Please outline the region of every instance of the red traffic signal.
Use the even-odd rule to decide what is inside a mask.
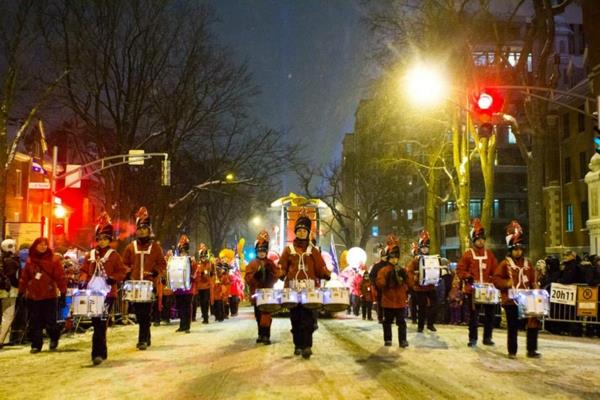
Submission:
[[[497,91],[493,89],[482,89],[474,94],[471,98],[471,104],[472,110],[475,114],[482,115],[492,115],[501,112],[503,108],[504,103],[504,99],[502,95]]]

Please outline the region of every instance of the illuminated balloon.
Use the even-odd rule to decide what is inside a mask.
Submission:
[[[349,250],[347,255],[348,265],[353,268],[357,269],[365,264],[367,259],[367,255],[365,251],[361,248],[357,247],[354,247]]]
[[[340,270],[341,270],[345,269],[348,265],[347,254],[348,256],[348,250],[344,250],[340,255],[339,261],[340,265],[339,264]]]

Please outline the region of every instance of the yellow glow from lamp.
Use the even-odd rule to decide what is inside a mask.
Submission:
[[[412,68],[404,78],[404,86],[408,93],[412,101],[418,105],[435,105],[440,103],[447,97],[449,85],[441,71],[434,67],[421,64]]]

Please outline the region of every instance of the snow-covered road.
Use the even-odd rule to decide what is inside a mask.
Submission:
[[[0,399],[290,399],[496,399],[501,398],[600,399],[600,340],[540,335],[540,348],[543,358],[534,360],[525,357],[524,333],[520,333],[518,360],[506,359],[505,330],[495,330],[496,347],[479,347],[475,351],[466,347],[467,327],[439,325],[437,334],[417,334],[414,325],[409,324],[409,349],[400,349],[394,336],[394,347],[383,347],[381,326],[376,322],[340,315],[335,319],[321,319],[314,337],[313,357],[308,361],[293,355],[289,318],[274,318],[271,346],[255,344],[256,332],[252,309],[241,308],[240,316],[223,322],[204,325],[193,323],[191,334],[175,333],[176,324],[152,328],[152,346],[146,351],[136,350],[137,326],[118,326],[108,330],[109,360],[94,368],[90,361],[91,332],[61,339],[58,352],[48,353],[46,341],[42,353],[31,355],[28,347],[7,347],[0,351]]]

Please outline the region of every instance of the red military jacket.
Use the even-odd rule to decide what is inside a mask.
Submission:
[[[255,294],[257,288],[272,288],[277,281],[280,271],[273,261],[267,258],[263,260],[256,258],[249,263],[246,267],[244,278],[250,289],[250,295]],[[267,272],[268,270],[270,279],[265,279],[264,281],[255,279],[254,275],[262,265]],[[252,304],[255,304],[255,298],[251,297]]]
[[[208,261],[201,261],[196,264],[195,272],[193,274],[193,282],[194,294],[199,290],[211,289],[213,287],[214,283],[215,268],[212,262]]]
[[[220,300],[225,301],[228,299],[229,293],[229,287],[231,283],[230,279],[228,274],[223,272],[217,272],[217,279],[214,286],[214,301]]]
[[[117,281],[111,285],[111,290],[107,296],[108,297],[117,297],[117,282],[121,282],[125,277],[127,269],[123,263],[121,256],[117,252],[113,250],[106,260],[102,262],[102,267],[107,277]],[[92,259],[92,253],[90,253],[90,258],[86,258],[84,263],[80,269],[79,281],[89,282],[94,274],[98,262],[105,257],[109,249],[112,250],[110,247],[102,248],[96,247],[93,251],[93,255],[94,259]]]
[[[497,262],[493,253],[489,249],[473,247],[467,250],[460,259],[457,266],[457,273],[460,279],[464,281],[469,278],[473,278],[474,282],[479,283],[492,283],[492,277],[497,266]],[[463,289],[465,293],[472,293],[472,284],[465,282],[464,289]]]
[[[157,288],[161,277],[164,276],[166,269],[166,261],[163,254],[162,248],[152,240],[146,244],[141,244],[137,239],[127,246],[123,254],[123,262],[128,269],[132,280],[149,280],[154,281],[154,287]],[[157,275],[155,279],[152,277],[154,271]],[[143,277],[142,274],[142,259],[144,264],[143,267]]]
[[[527,258],[523,257],[514,260],[510,257],[506,257],[498,266],[492,277],[492,281],[496,288],[501,291],[502,304],[506,305],[515,304],[513,300],[509,298],[509,289],[532,289],[537,288],[536,271]]]
[[[382,296],[382,308],[404,308],[407,306],[408,292],[408,286],[407,282],[391,287],[387,285],[389,275],[393,272],[394,267],[391,263],[381,268],[377,274],[376,285]]]
[[[406,265],[406,270],[408,277],[408,285],[415,291],[435,291],[435,285],[425,285],[423,286],[419,284],[419,263],[420,257],[416,256]]]
[[[285,247],[279,261],[282,275],[286,278],[284,283],[285,287],[289,287],[290,280],[299,279],[309,279],[315,281],[315,287],[319,287],[320,279],[330,279],[330,272],[329,272],[319,250],[315,247],[311,245],[305,248],[298,245],[298,241],[294,240],[294,244]],[[299,270],[301,259],[305,269],[305,273]]]
[[[50,250],[40,255],[35,255],[31,254],[27,261],[25,266],[21,272],[19,284],[19,292],[25,294],[26,298],[33,300],[44,300],[57,298],[59,291],[61,295],[66,295],[67,286],[63,267],[59,256],[55,255]]]

